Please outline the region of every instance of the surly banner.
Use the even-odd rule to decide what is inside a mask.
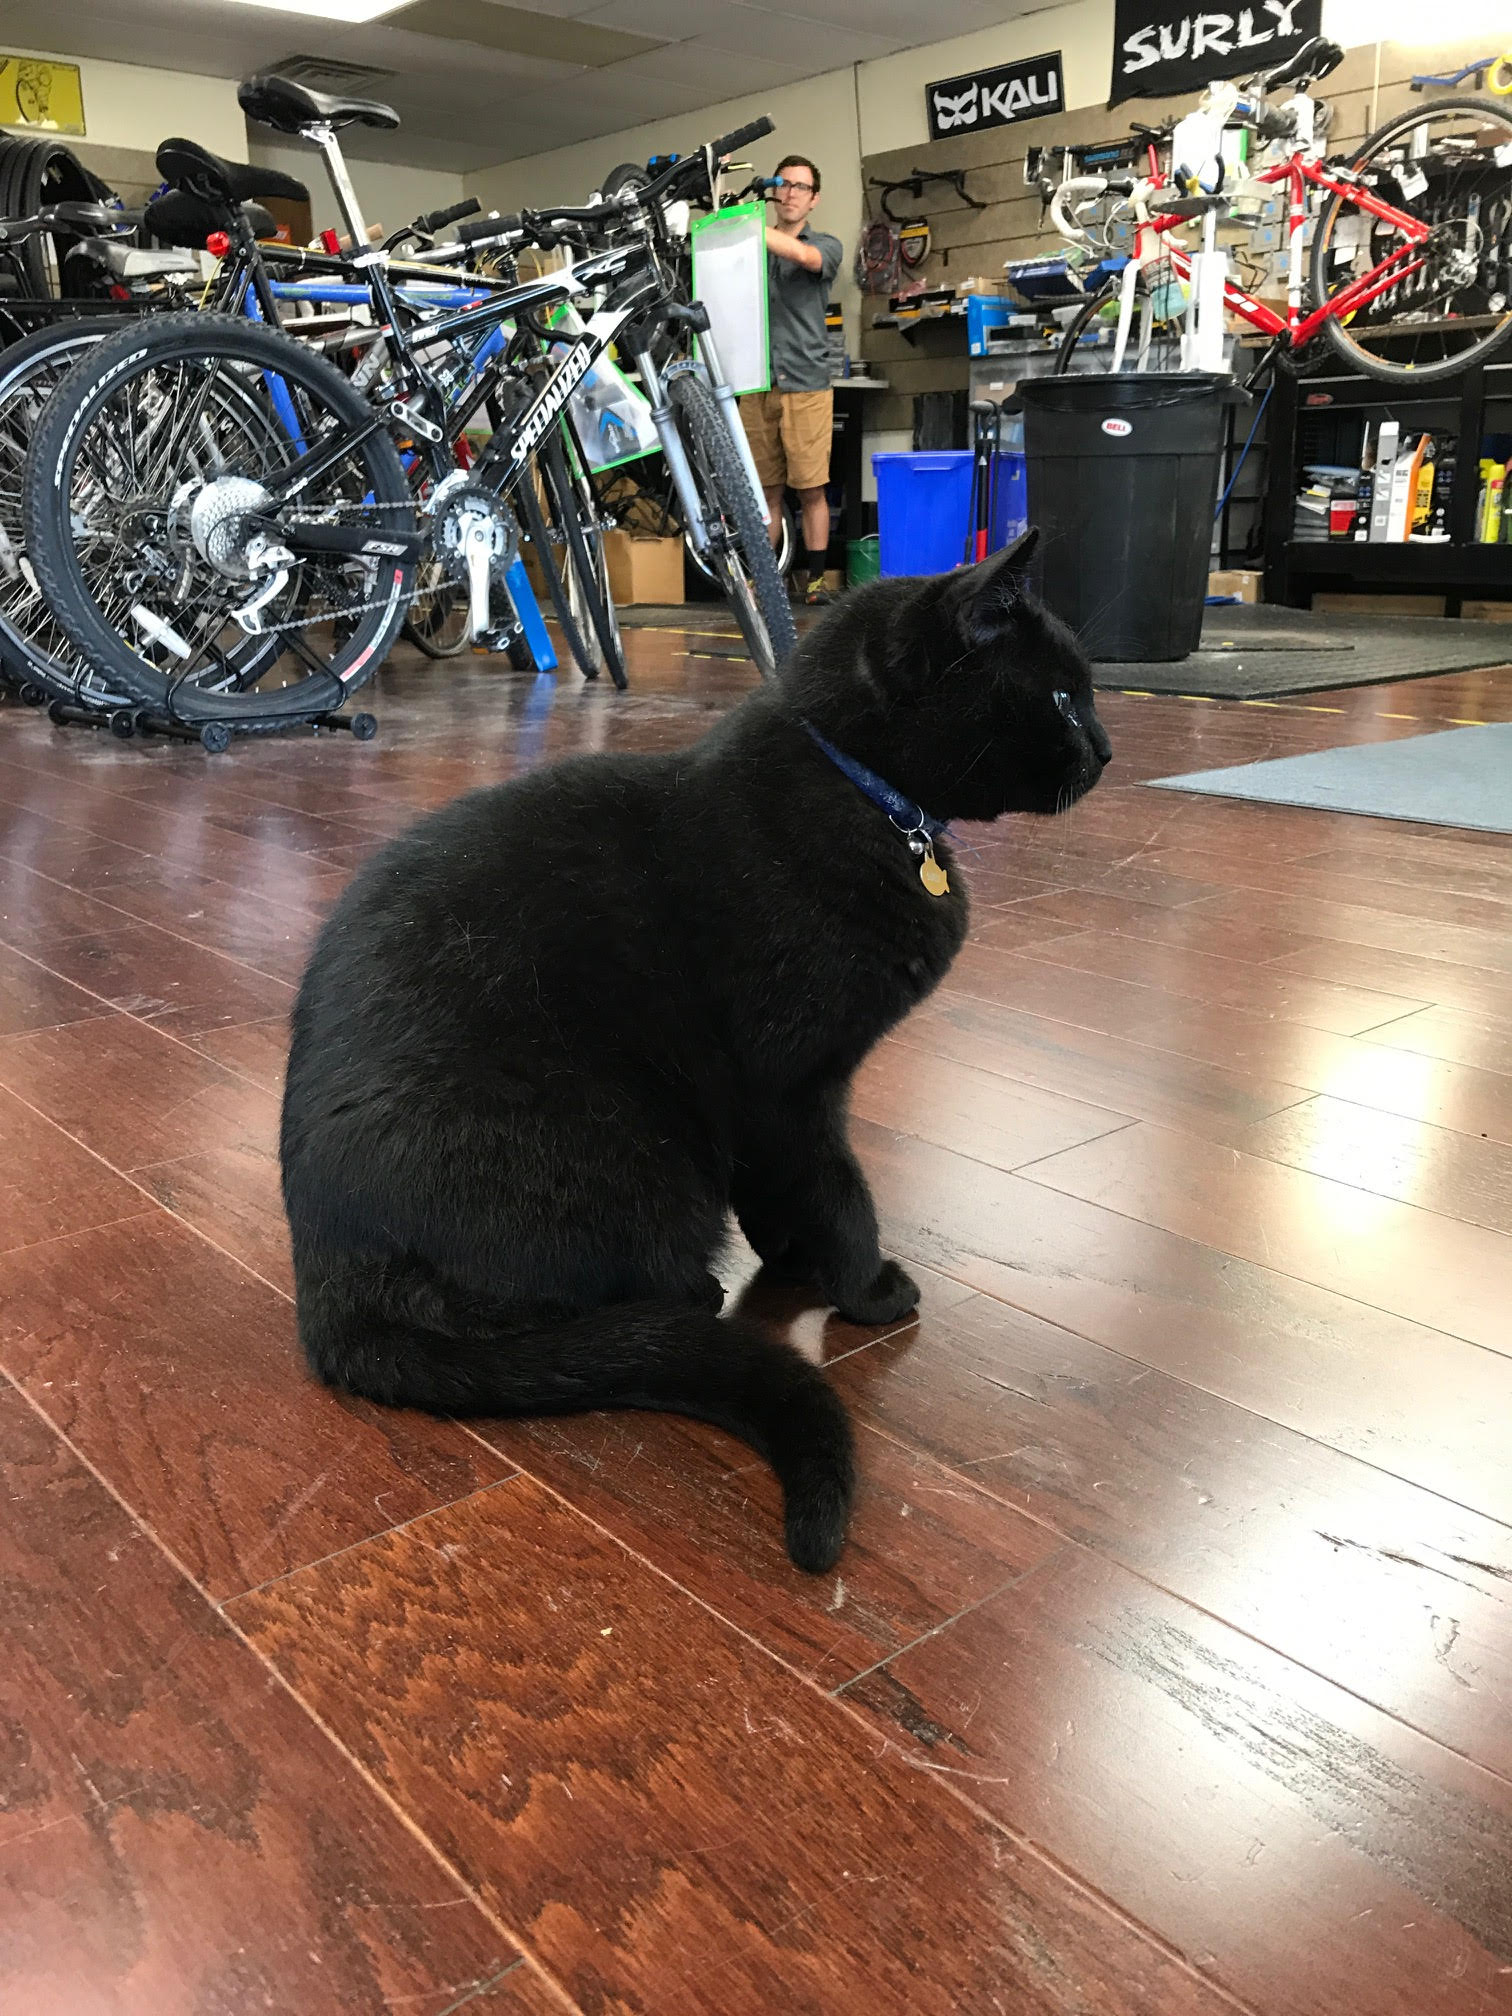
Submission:
[[[1116,0],[1113,75],[1109,101],[1110,107],[1132,97],[1172,96],[1197,90],[1216,79],[1245,75],[1277,65],[1321,31],[1322,0],[1250,0],[1250,4],[1202,11],[1179,0]]]
[[[926,101],[930,138],[937,139],[954,133],[984,130],[1062,111],[1064,102],[1060,52],[1060,51],[926,85]]]

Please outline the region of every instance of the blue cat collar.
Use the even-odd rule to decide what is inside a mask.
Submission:
[[[917,804],[903,795],[874,772],[837,749],[806,721],[801,724],[816,745],[842,773],[869,799],[886,813],[897,829],[906,836],[923,833],[931,842],[948,832],[946,824],[931,817]]]

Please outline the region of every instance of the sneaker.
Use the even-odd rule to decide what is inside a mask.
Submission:
[[[828,588],[822,576],[815,576],[809,583],[803,599],[804,607],[811,608],[830,606],[837,600],[836,593]]]

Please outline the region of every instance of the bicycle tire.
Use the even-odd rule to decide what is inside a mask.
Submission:
[[[731,437],[720,406],[706,382],[692,371],[682,371],[671,377],[667,393],[681,426],[696,478],[702,476],[702,504],[715,520],[715,559],[723,578],[720,583],[762,678],[773,679],[781,662],[798,644],[795,621],[764,522],[743,461]]]
[[[41,329],[22,338],[0,354],[0,546],[6,550],[0,585],[0,669],[18,685],[37,684],[52,700],[106,711],[130,703],[125,690],[101,683],[86,661],[75,653],[39,589],[33,591],[26,575],[32,573],[19,504],[34,405],[40,411],[83,354],[120,330],[118,319],[100,318]]]
[[[1400,385],[1419,385],[1457,377],[1470,367],[1483,363],[1512,340],[1512,301],[1502,311],[1501,325],[1454,356],[1436,362],[1399,364],[1373,354],[1355,341],[1339,318],[1331,316],[1323,323],[1322,334],[1328,345],[1347,364],[1380,381]],[[1512,143],[1512,110],[1491,100],[1468,97],[1432,101],[1402,113],[1367,137],[1346,164],[1352,170],[1362,169],[1376,152],[1424,122],[1444,115],[1471,116],[1503,128],[1508,143]],[[1341,216],[1353,209],[1342,196],[1334,196],[1322,215],[1314,232],[1308,272],[1313,303],[1323,305],[1330,297],[1330,252]],[[1506,180],[1512,188],[1511,167]]]
[[[585,677],[591,679],[597,676],[598,664],[597,654],[590,649],[578,627],[566,586],[558,569],[552,542],[536,485],[535,470],[527,470],[514,490],[514,502],[534,551],[559,626],[569,653]]]
[[[566,584],[570,598],[575,589],[588,617],[588,629],[578,626],[591,648],[595,640],[599,649],[593,654],[595,671],[607,667],[617,690],[624,690],[628,684],[620,635],[614,613],[602,543],[594,515],[595,534],[591,543],[583,527],[584,509],[592,510],[591,492],[586,500],[572,478],[562,432],[556,429],[542,447],[540,459],[543,477],[554,504],[556,520],[564,534],[573,578]]]
[[[465,585],[445,578],[433,557],[428,555],[417,568],[415,592],[401,625],[403,638],[432,660],[443,661],[461,654],[471,642],[469,595]],[[456,620],[460,609],[462,621]]]
[[[1074,319],[1064,329],[1052,365],[1052,376],[1072,376],[1071,365],[1079,343],[1103,308],[1118,297],[1120,284],[1117,276],[1107,281],[1089,297]]]
[[[120,684],[147,708],[192,726],[214,721],[267,727],[333,712],[374,674],[398,632],[412,592],[414,565],[389,558],[369,569],[375,591],[350,613],[341,608],[266,632],[267,648],[252,651],[216,689],[188,682],[186,674],[164,671],[132,646],[102,612],[81,567],[76,544],[72,488],[77,458],[89,425],[124,390],[135,367],[214,361],[241,368],[240,378],[227,373],[226,389],[261,426],[264,441],[293,446],[266,417],[274,409],[247,388],[273,380],[321,402],[339,426],[359,430],[371,423],[374,411],[334,366],[307,347],[268,327],[238,318],[208,313],[155,316],[102,342],[78,364],[48,404],[28,458],[23,507],[28,547],[40,587],[63,628],[103,678]],[[383,431],[369,434],[351,454],[360,471],[361,508],[378,511],[383,528],[409,532],[414,526],[412,494],[395,444]],[[335,642],[331,660],[282,687],[263,692],[254,685],[286,654],[280,640],[313,628],[328,625]],[[301,562],[291,605],[309,606],[303,583],[311,570]],[[164,466],[157,480],[175,489],[176,475]],[[292,651],[308,663],[311,655],[301,641]]]

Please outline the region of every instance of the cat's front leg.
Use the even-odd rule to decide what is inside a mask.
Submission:
[[[764,1126],[761,1147],[743,1163],[736,1183],[735,1212],[748,1239],[763,1260],[790,1275],[813,1279],[845,1319],[870,1326],[898,1321],[918,1305],[919,1289],[904,1270],[880,1253],[875,1210],[865,1179],[833,1116],[824,1114],[808,1121],[785,1115],[781,1127]]]

